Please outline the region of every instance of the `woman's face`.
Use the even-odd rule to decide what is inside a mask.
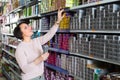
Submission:
[[[22,23],[20,26],[20,27],[22,34],[23,38],[26,37],[31,37],[33,35],[32,28],[32,27],[25,23]]]

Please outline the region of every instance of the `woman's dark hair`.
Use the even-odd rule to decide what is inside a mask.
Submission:
[[[24,23],[29,24],[29,21],[23,21],[19,22],[19,23],[15,28],[13,32],[14,36],[19,39],[23,39],[22,34],[20,27],[21,24]]]

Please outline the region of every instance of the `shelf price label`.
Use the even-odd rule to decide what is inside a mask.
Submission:
[[[92,32],[95,32],[95,29],[92,29]]]
[[[96,4],[99,5],[100,3],[100,1],[97,1]]]
[[[94,57],[91,53],[89,56],[90,58],[94,58]]]

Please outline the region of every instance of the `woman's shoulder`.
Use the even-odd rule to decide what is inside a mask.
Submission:
[[[17,49],[23,49],[24,47],[24,46],[23,42],[20,42],[17,47]]]

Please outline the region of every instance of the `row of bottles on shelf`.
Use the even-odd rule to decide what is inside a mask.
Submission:
[[[5,45],[6,43],[6,45],[10,45],[17,46],[20,42],[17,38],[4,35],[3,35],[2,39],[2,43]]]
[[[35,1],[37,4],[38,2],[40,3],[41,11],[42,13],[51,11],[56,10],[61,7],[62,8],[68,7],[72,7],[80,5],[89,4],[89,3],[103,1],[101,0],[53,0],[55,1],[49,0],[43,0],[45,1],[41,0],[36,0]],[[3,10],[4,14],[5,14],[19,7],[19,6],[23,6],[27,4],[28,4],[34,0],[13,0],[15,1],[11,0],[8,2],[10,3],[6,3],[6,5],[4,7],[4,12]],[[40,2],[38,1],[42,1]]]
[[[67,55],[63,54],[58,54],[55,52],[50,52],[50,55],[47,61],[47,63],[57,66],[63,69],[68,71],[69,74],[67,75],[71,75],[74,77],[72,77],[73,79],[71,80],[81,80],[79,79],[84,80],[117,80],[117,79],[119,80],[120,79],[119,77],[120,73],[119,71],[119,67],[113,67],[114,65],[104,63],[100,62],[98,62],[82,58],[74,56]],[[49,74],[52,76],[52,79],[49,80],[54,80],[55,77],[55,79],[55,80],[60,80],[58,79],[56,79],[56,77],[55,76],[57,75],[53,73],[55,72],[53,72]],[[47,77],[48,80],[48,70],[46,75]],[[62,79],[65,80],[70,80],[68,79]],[[101,65],[102,63],[102,67]],[[51,78],[50,76],[49,78]],[[112,69],[109,69],[110,68]]]
[[[57,21],[57,15],[53,15],[48,17],[43,17],[41,21],[42,30],[47,30],[54,25],[55,21]],[[60,23],[60,27],[59,27],[61,30],[66,29],[64,30],[69,29],[70,17],[71,15],[69,13],[65,13],[65,16]]]
[[[80,54],[89,56],[97,58],[106,59],[112,60],[113,61],[117,61],[117,63],[120,59],[118,56],[119,56],[120,48],[119,50],[120,36],[118,35],[109,35],[105,34],[107,35],[99,34],[64,34],[58,33],[60,34],[56,34],[53,38],[53,39],[49,41],[48,46],[49,44],[49,47],[60,49],[66,50],[71,52],[72,53]],[[8,44],[10,44],[16,46],[21,42],[17,40],[18,39],[12,37],[4,36],[3,40],[1,41],[5,41],[2,43],[6,43],[3,46],[4,49],[9,51],[13,53],[15,52],[12,52],[12,47],[9,47]],[[5,45],[6,44],[8,45]]]
[[[17,63],[15,58],[11,56],[5,52],[3,50],[2,55],[2,56],[4,59],[2,60],[6,59],[3,63],[2,67],[4,68],[6,73],[8,74],[11,79],[12,80],[20,80],[19,76],[16,76],[16,74],[20,75],[21,74],[21,70],[20,70],[19,66],[16,67],[15,65],[19,65]],[[5,62],[6,61],[8,62]],[[11,62],[12,62],[12,63],[11,64]],[[12,75],[12,73],[13,73],[13,74]],[[12,76],[12,77],[11,78],[11,76]]]
[[[84,9],[79,10],[79,12],[72,14],[74,13],[65,13],[65,16],[61,22],[60,25],[59,29],[62,30],[113,30],[111,31],[115,30],[119,30],[120,28],[120,6],[119,4],[115,4],[111,3],[113,4],[108,4],[100,6],[94,7],[92,7]],[[40,18],[42,19],[33,20],[29,21],[32,23],[29,25],[32,25],[34,30],[49,30],[54,24],[57,19],[57,15],[52,15],[50,16]],[[12,24],[14,25],[9,25],[12,27],[6,27],[6,30],[4,26],[3,32],[7,32],[8,31],[12,33],[14,28],[15,26],[16,28],[16,24]],[[11,19],[10,21],[12,21]]]
[[[6,24],[11,23],[17,22],[19,19],[24,18],[31,16],[34,16],[40,14],[41,10],[40,9],[40,4],[38,3],[32,6],[28,7],[27,7],[22,10],[18,13],[9,14],[9,15],[4,18],[4,20]]]
[[[80,9],[79,12],[75,13],[74,15],[70,13],[66,13],[66,15],[63,19],[60,24],[60,29],[65,30],[63,29],[78,30],[119,30],[120,28],[120,5],[118,4],[117,4],[111,3],[113,4],[108,4],[100,6],[95,7],[91,7],[83,9]],[[54,15],[50,16],[49,18],[47,17],[42,18],[42,26],[46,29],[47,29],[52,26],[55,21],[56,21],[57,17],[56,15],[52,16]]]
[[[38,3],[34,5],[23,9],[24,10],[20,12],[20,18],[22,18],[32,16],[37,15],[41,13],[41,7],[40,3]]]
[[[3,45],[3,49],[8,52],[10,52],[7,54],[13,54],[14,56],[16,49],[7,45]]]
[[[15,23],[7,26],[3,26],[1,30],[2,33],[13,34],[14,29],[17,25],[17,23]],[[41,24],[41,20],[30,20],[30,23],[29,24],[32,28],[33,32],[40,30],[41,26],[40,22]],[[23,21],[24,21],[24,20],[23,19]]]
[[[45,70],[45,80],[73,80],[75,79],[71,76],[66,75],[59,72],[58,72],[46,67]]]
[[[72,34],[57,34],[52,38],[54,39],[50,40],[49,45],[49,47],[61,49],[66,50],[70,50],[68,49],[69,47],[69,39],[71,35]]]
[[[7,77],[6,78],[9,80],[21,80],[21,78],[18,77],[18,76],[17,77],[15,72],[18,72],[18,70],[16,68],[13,68],[13,69],[10,66],[10,65],[5,63],[2,66],[5,69],[3,70],[4,75],[7,75]],[[8,79],[9,76],[9,79]],[[14,72],[14,71],[16,71]],[[18,74],[18,73],[17,73]]]
[[[3,14],[6,14],[15,9],[21,6],[27,5],[28,4],[34,0],[9,0],[6,4],[5,2],[3,9],[4,7]],[[40,0],[36,0],[36,2],[38,1]]]
[[[49,0],[43,0],[45,1],[41,1],[41,12],[43,13],[53,11],[59,9],[61,6],[61,8],[72,7],[80,5],[88,4],[94,2],[103,1],[101,0],[53,0],[55,1]]]
[[[81,54],[93,57],[104,59],[108,59],[110,60],[119,62],[120,58],[117,56],[120,56],[119,53],[120,51],[119,46],[120,40],[120,36],[118,35],[109,35],[93,34],[78,34],[75,36],[71,36],[69,40],[69,51],[72,53]]]

